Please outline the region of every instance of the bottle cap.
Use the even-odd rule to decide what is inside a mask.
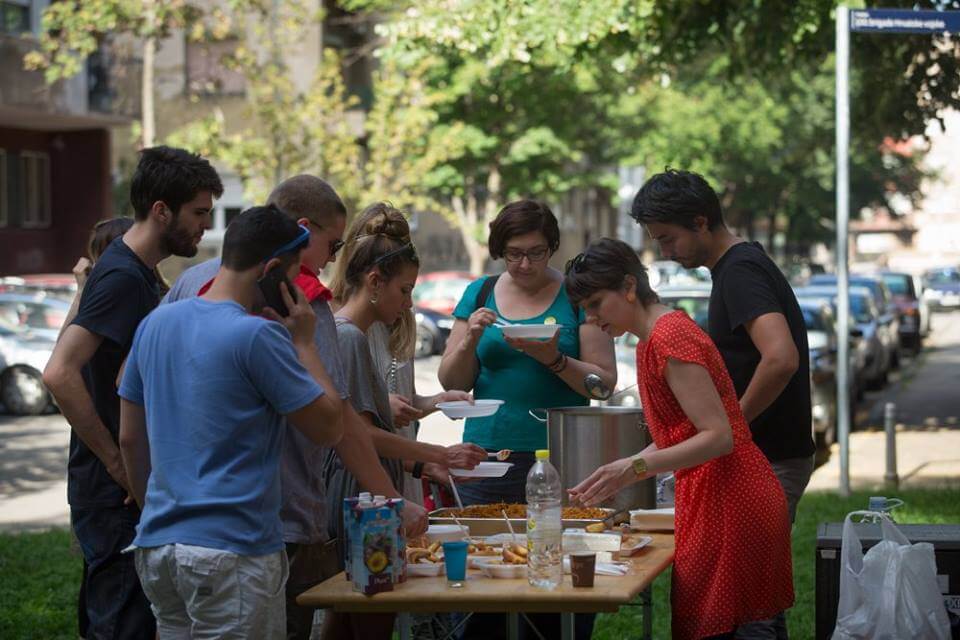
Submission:
[[[549,460],[550,453],[548,449],[538,449],[535,453],[536,460]]]

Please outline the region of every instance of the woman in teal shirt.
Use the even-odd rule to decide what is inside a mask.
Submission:
[[[616,364],[612,340],[599,327],[585,324],[583,312],[570,303],[563,286],[563,275],[547,264],[558,248],[560,235],[557,220],[548,207],[536,201],[524,200],[507,204],[490,225],[489,248],[492,259],[505,259],[506,271],[498,276],[480,278],[468,287],[454,312],[455,321],[439,370],[439,379],[445,389],[472,390],[476,399],[503,399],[505,403],[493,417],[467,419],[463,441],[474,443],[492,452],[510,448],[513,466],[505,477],[465,484],[459,491],[465,505],[498,502],[525,503],[525,478],[534,461],[534,451],[547,447],[547,427],[529,415],[530,409],[586,405],[591,397],[604,398],[616,384]],[[491,325],[499,317],[515,324],[558,324],[562,327],[551,341],[507,339],[500,329]]]

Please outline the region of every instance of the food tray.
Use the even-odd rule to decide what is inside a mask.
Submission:
[[[458,518],[461,524],[468,528],[472,536],[486,536],[509,532],[506,522],[502,517],[499,518]],[[430,524],[457,524],[449,514],[456,509],[443,508],[432,511],[428,515]],[[601,517],[596,519],[562,519],[562,528],[585,528],[587,525],[602,521]],[[516,534],[526,533],[526,518],[510,518],[510,523]],[[615,512],[615,509],[603,509],[607,516]]]

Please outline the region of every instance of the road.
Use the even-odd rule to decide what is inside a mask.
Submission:
[[[960,313],[934,315],[933,331],[920,357],[906,362],[901,372],[893,376],[891,384],[882,391],[870,393],[858,414],[858,429],[851,436],[851,481],[854,487],[882,484],[884,469],[884,435],[882,429],[883,406],[887,401],[896,403],[898,410],[898,468],[903,487],[960,482]],[[18,418],[0,414],[0,530],[29,530],[69,524],[65,476],[70,428],[60,414]],[[461,441],[463,422],[449,420],[437,412],[423,420],[419,436],[421,440],[447,445]],[[835,444],[814,474],[810,489],[835,489],[838,485],[838,448]],[[441,390],[436,378],[439,356],[416,361],[416,381],[419,394],[428,395]]]

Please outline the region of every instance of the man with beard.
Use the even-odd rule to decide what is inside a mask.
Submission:
[[[132,554],[120,554],[133,540],[140,513],[133,501],[118,445],[120,401],[117,391],[117,379],[139,323],[160,302],[155,266],[169,255],[193,257],[204,232],[212,223],[213,198],[221,196],[224,189],[215,169],[204,159],[181,149],[161,146],[143,150],[132,181],[130,198],[136,221],[130,230],[109,245],[92,270],[83,291],[77,316],[63,332],[44,372],[44,381],[72,428],[68,466],[68,498],[71,508],[71,522],[87,565],[83,578],[85,612],[89,620],[87,638],[155,638],[155,621],[136,574]]]

